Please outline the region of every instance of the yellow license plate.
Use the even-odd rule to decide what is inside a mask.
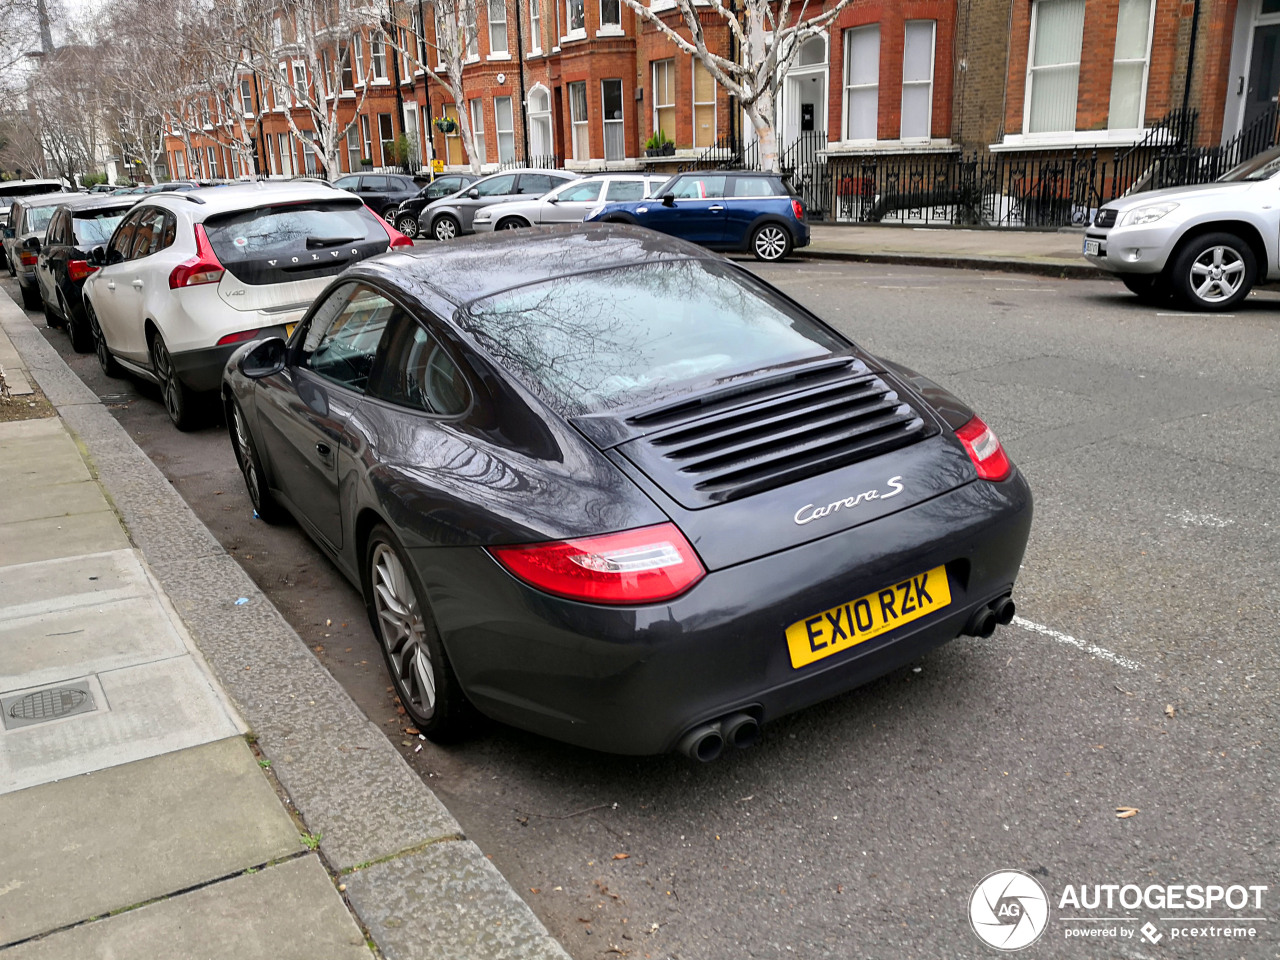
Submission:
[[[295,323],[289,323],[284,326],[286,337],[286,339],[292,338],[291,337],[294,329],[296,325]]]
[[[792,666],[797,669],[866,641],[949,605],[951,598],[945,567],[941,566],[797,622],[787,627],[786,634]]]

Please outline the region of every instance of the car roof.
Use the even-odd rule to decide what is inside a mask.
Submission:
[[[120,208],[127,209],[139,201],[130,197],[126,199],[125,195],[99,194],[75,197],[69,200],[64,199],[63,204],[75,213],[106,208]]]
[[[570,275],[637,264],[696,259],[722,259],[702,248],[674,237],[626,224],[590,223],[481,234],[379,256],[349,269],[345,276],[372,275],[411,293],[424,288],[442,299],[459,306],[504,290],[531,285]]]
[[[6,181],[0,182],[0,195],[6,194],[12,190],[20,188],[24,189],[33,185],[40,186],[55,186],[61,189],[64,187],[61,181],[54,179],[27,179],[29,180]]]
[[[509,174],[549,174],[568,179],[577,179],[581,175],[567,170],[551,168],[528,168],[520,167],[498,171],[485,175],[479,179],[486,180],[499,176]]]
[[[33,207],[62,204],[67,201],[68,193],[49,193],[14,197],[13,204],[20,204],[25,207]]]
[[[249,209],[264,205],[312,200],[343,200],[356,199],[351,194],[327,184],[291,181],[260,181],[251,183],[240,183],[211,187],[203,187],[184,192],[172,191],[146,195],[142,202],[188,213],[198,220],[220,213]]]

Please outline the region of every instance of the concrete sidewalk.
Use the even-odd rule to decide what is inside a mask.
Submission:
[[[885,225],[845,225],[817,223],[811,225],[811,245],[797,252],[797,256],[824,259],[966,268],[1029,273],[1058,277],[1107,278],[1111,275],[1094,267],[1082,255],[1083,230],[1043,231]]]
[[[397,958],[567,960],[567,956],[386,739],[364,716],[89,390],[75,377],[19,308],[0,295],[0,359],[10,383],[31,376],[60,415],[0,423],[0,841],[0,959],[148,957],[285,960]],[[28,413],[25,398],[1,403]]]

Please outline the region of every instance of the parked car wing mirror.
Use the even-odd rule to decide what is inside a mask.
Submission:
[[[668,193],[663,195],[660,199],[663,206],[668,207],[674,206],[675,199],[674,194]]]
[[[33,236],[26,239],[23,244],[24,248],[32,252],[39,252],[41,245],[38,237]]]
[[[546,197],[546,201],[551,204],[556,204],[560,202],[558,196],[552,196]]]
[[[478,188],[472,188],[467,192],[467,196],[471,199],[480,199],[480,194]]]
[[[86,260],[90,265],[100,267],[106,265],[105,245],[98,245],[89,250]]]
[[[241,374],[250,379],[261,379],[279,373],[284,369],[287,357],[287,345],[284,339],[277,337],[271,337],[255,343],[238,357],[237,366]]]

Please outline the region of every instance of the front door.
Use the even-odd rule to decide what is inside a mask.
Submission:
[[[1280,103],[1280,24],[1260,25],[1255,28],[1250,60],[1249,81],[1245,96],[1244,131],[1250,130],[1256,121]]]
[[[658,201],[650,204],[641,225],[699,244],[715,244],[723,241],[725,234],[725,208],[726,177],[723,173],[686,173],[670,187],[670,195],[674,197],[673,206],[667,206]]]

